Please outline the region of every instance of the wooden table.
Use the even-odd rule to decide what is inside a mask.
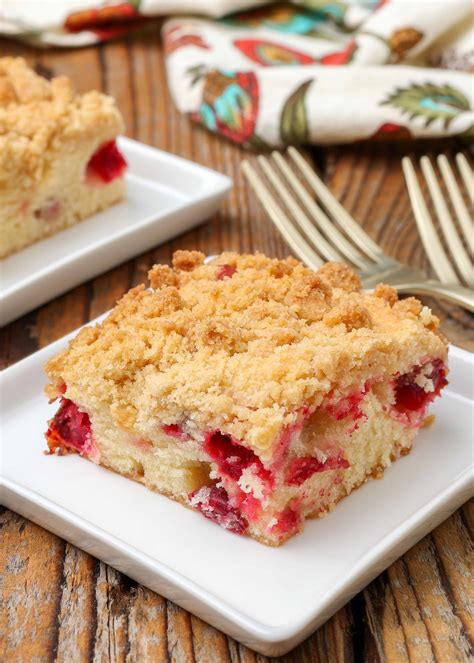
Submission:
[[[177,606],[92,557],[9,510],[2,511],[5,609],[2,617],[6,647],[5,661],[103,661],[201,663],[261,663],[268,661]],[[167,90],[163,57],[156,26],[122,40],[97,47],[75,50],[40,51],[0,40],[0,53],[21,54],[45,75],[67,74],[82,92],[94,87],[114,95],[124,115],[129,136],[221,171],[233,178],[235,185],[220,213],[199,228],[87,282],[7,326],[1,333],[3,367],[8,366],[108,310],[129,287],[145,281],[147,271],[155,262],[168,262],[177,248],[191,248],[214,254],[224,249],[251,252],[257,250],[283,258],[289,251],[243,180],[239,167],[245,151],[191,123],[174,109]],[[306,663],[330,663],[355,661],[426,662],[435,660],[444,663],[468,660],[469,638],[474,632],[469,596],[472,602],[472,579],[469,569],[469,536],[474,524],[474,510],[467,504],[390,567],[293,652],[278,660]],[[427,260],[419,242],[400,167],[400,158],[407,146],[374,144],[310,150],[311,155],[333,191],[366,229],[392,256],[427,269]],[[459,309],[426,301],[443,320],[442,329],[452,342],[473,350],[473,318]],[[415,147],[416,149],[457,148],[454,143]]]

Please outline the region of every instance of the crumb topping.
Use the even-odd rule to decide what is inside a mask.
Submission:
[[[339,324],[343,324],[348,332],[356,329],[370,329],[373,327],[372,318],[368,309],[358,301],[352,301],[349,299],[336,305],[325,314],[324,321],[328,326],[333,327]]]
[[[274,260],[261,255],[222,254],[206,265],[202,253],[181,251],[175,253],[172,268],[158,264],[149,273],[152,290],[140,286],[129,291],[102,324],[84,328],[64,352],[48,361],[45,369],[52,384],[47,389],[48,396],[58,395],[66,383],[66,396],[89,411],[107,406],[118,424],[144,440],[162,425],[172,425],[189,419],[202,430],[221,430],[265,456],[283,430],[295,422],[302,407],[315,408],[332,389],[352,393],[372,378],[409,370],[423,356],[446,358],[446,342],[438,335],[436,319],[413,298],[390,304],[394,298],[360,292],[360,279],[344,265],[326,264],[316,274],[294,259]],[[226,264],[235,268],[231,278],[218,279],[219,267]]]
[[[398,294],[395,288],[383,283],[379,283],[374,290],[374,296],[383,299],[392,307],[398,300]]]
[[[70,80],[63,75],[48,81],[34,72],[22,58],[6,57],[0,59],[0,187],[7,185],[20,176],[22,185],[26,187],[41,179],[47,174],[49,165],[65,143],[85,135],[93,135],[108,127],[115,135],[123,130],[123,122],[113,99],[94,90],[82,95],[75,95]]]
[[[328,262],[319,267],[318,274],[321,278],[327,281],[330,286],[338,288],[348,292],[360,292],[362,285],[360,276],[348,266],[342,263]]]
[[[420,301],[413,297],[409,297],[396,302],[393,306],[394,310],[399,313],[404,314],[413,319],[418,319],[422,311],[422,305]]]

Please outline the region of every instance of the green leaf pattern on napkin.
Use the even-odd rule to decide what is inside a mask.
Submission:
[[[288,144],[301,144],[307,142],[309,137],[308,127],[307,112],[305,104],[305,98],[308,88],[315,80],[309,79],[300,85],[287,99],[283,107],[280,120],[280,136],[283,143]]]
[[[444,85],[437,85],[430,83],[424,84],[413,84],[409,87],[397,89],[384,101],[379,105],[389,105],[398,108],[412,119],[420,117],[424,118],[426,127],[438,119],[442,120],[446,129],[453,119],[461,113],[470,110],[469,101],[461,91],[448,84]]]

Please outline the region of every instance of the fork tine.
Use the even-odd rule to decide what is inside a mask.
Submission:
[[[328,211],[332,214],[339,225],[349,236],[352,240],[361,250],[366,255],[376,262],[383,260],[383,254],[380,248],[362,229],[337,200],[322,181],[306,162],[301,155],[292,145],[287,151],[297,165],[311,187],[315,192]]]
[[[243,160],[241,167],[249,183],[272,220],[281,233],[288,244],[307,266],[316,271],[323,262],[316,253],[296,229],[283,211],[277,204],[271,193],[262,181],[255,170],[247,160]]]
[[[431,195],[444,237],[448,246],[456,267],[463,278],[468,282],[472,282],[472,267],[469,258],[459,237],[444,199],[433,168],[430,160],[426,155],[420,158],[420,164]]]
[[[474,174],[471,169],[466,157],[463,153],[458,153],[456,156],[456,160],[459,170],[464,181],[464,183],[471,201],[471,205],[474,205]]]
[[[462,196],[449,162],[445,155],[439,155],[437,161],[442,174],[455,211],[463,232],[467,240],[472,242],[474,230],[474,226]]]
[[[334,260],[345,261],[350,261],[358,267],[363,268],[367,266],[367,259],[361,255],[357,248],[350,244],[330,220],[304,187],[289,167],[280,152],[275,151],[271,153],[273,158],[291,186],[312,216],[313,220],[332,242],[343,255],[345,257],[330,258]]]
[[[339,253],[332,247],[318,231],[299,205],[295,201],[282,180],[272,167],[268,159],[263,156],[258,156],[258,162],[270,182],[278,193],[298,224],[312,244],[325,259],[336,261],[342,261],[343,259]]]
[[[409,157],[402,158],[402,165],[413,210],[421,238],[426,252],[431,264],[441,281],[445,283],[459,283],[459,279],[452,268],[450,263],[440,242],[424,200],[412,162]]]

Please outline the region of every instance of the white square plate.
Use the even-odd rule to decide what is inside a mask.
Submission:
[[[303,534],[274,549],[227,532],[200,515],[140,485],[72,454],[61,457],[43,455],[46,423],[58,405],[49,405],[42,393],[45,379],[41,368],[45,361],[64,347],[71,334],[7,369],[0,378],[4,411],[1,446],[4,482],[3,501],[7,506],[61,536],[216,626],[255,650],[268,655],[281,655],[298,644],[400,555],[469,498],[472,472],[472,356],[459,348],[450,348],[450,384],[433,408],[436,418],[435,426],[421,430],[412,452],[389,467],[382,480],[369,482],[340,503],[326,519],[307,521]]]
[[[129,165],[126,177],[127,189],[125,200],[55,235],[33,245],[0,262],[0,325],[3,325],[80,283],[187,230],[203,221],[214,213],[231,185],[230,179],[205,167],[124,137],[119,137],[118,145]]]

